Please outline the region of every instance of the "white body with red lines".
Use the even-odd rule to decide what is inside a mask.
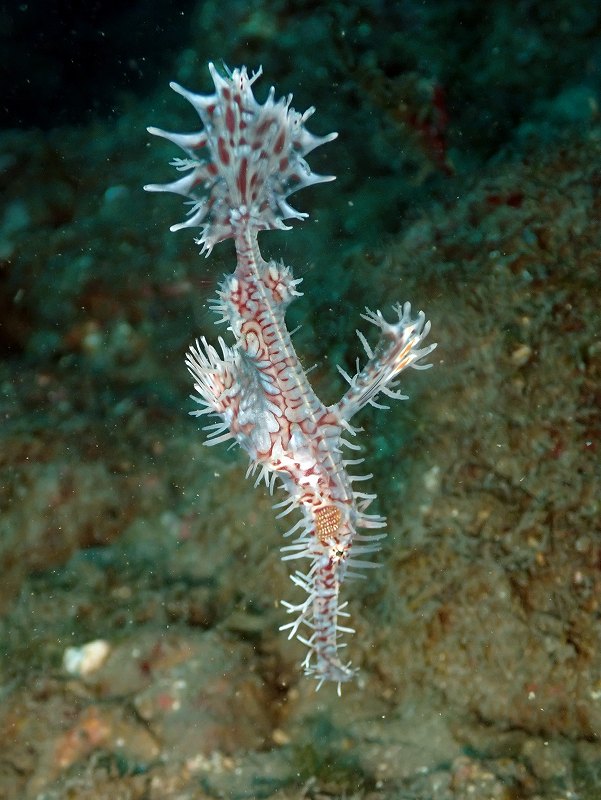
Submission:
[[[294,620],[282,627],[309,647],[303,668],[321,684],[325,681],[346,682],[356,671],[340,659],[341,637],[352,630],[340,624],[340,618],[349,616],[339,601],[340,585],[345,577],[364,577],[357,569],[376,566],[363,557],[378,549],[379,534],[368,530],[385,526],[383,517],[365,513],[374,496],[353,489],[353,482],[372,477],[348,475],[346,467],[363,459],[344,459],[343,448],[360,449],[348,439],[358,431],[350,425],[351,416],[368,403],[380,407],[375,398],[381,393],[396,399],[404,397],[391,387],[396,376],[406,367],[426,368],[420,362],[436,345],[419,346],[430,329],[421,311],[413,320],[409,304],[395,307],[399,320],[389,325],[380,314],[368,311],[362,316],[379,327],[382,336],[374,352],[359,333],[369,361],[352,377],[340,370],[350,386],[340,402],[326,408],[316,396],[297,357],[285,321],[285,309],[298,292],[289,267],[262,259],[256,238],[259,230],[285,228],[284,219],[306,217],[289,206],[285,198],[302,187],[332,179],[312,173],[303,156],[336,136],[314,137],[303,126],[312,109],[301,115],[290,108],[290,97],[274,102],[273,88],[264,104],[257,103],[250,87],[260,72],[249,78],[244,67],[222,78],[210,64],[216,94],[195,95],[172,83],[196,108],[205,128],[198,134],[173,134],[154,128],[148,130],[181,146],[189,157],[172,163],[187,174],[173,183],[148,185],[149,191],[170,191],[192,198],[192,208],[187,221],[171,228],[202,227],[199,241],[207,255],[217,242],[233,237],[237,256],[237,269],[223,281],[213,307],[234,336],[231,348],[220,339],[221,354],[202,337],[189,351],[186,362],[193,377],[199,406],[194,415],[216,414],[219,421],[204,428],[209,432],[208,445],[234,438],[250,456],[249,474],[258,471],[257,483],[264,479],[272,492],[277,478],[288,495],[277,507],[281,517],[298,508],[302,516],[285,536],[297,535],[284,549],[284,560],[308,559],[308,570],[294,572],[291,580],[307,594],[299,604],[283,603]]]

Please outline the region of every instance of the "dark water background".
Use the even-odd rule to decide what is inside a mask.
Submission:
[[[601,796],[600,519],[601,348],[599,278],[601,7],[595,2],[284,2],[80,3],[67,1],[0,5],[0,609],[0,798],[447,798],[596,798]],[[197,92],[211,91],[207,62],[264,69],[255,95],[294,93],[294,107],[318,109],[308,127],[318,135],[337,129],[340,137],[308,158],[315,172],[336,174],[338,181],[301,192],[295,205],[311,216],[292,231],[262,235],[264,252],[291,265],[306,294],[289,309],[289,328],[303,324],[294,342],[322,400],[333,403],[344,390],[334,364],[354,371],[361,311],[409,299],[432,319],[436,369],[408,375],[402,386],[411,399],[385,413],[370,409],[360,419],[372,485],[390,525],[377,576],[347,588],[355,628],[350,654],[363,671],[340,701],[328,686],[317,695],[298,669],[302,649],[277,632],[293,590],[279,558],[280,532],[265,492],[245,482],[243,454],[204,448],[190,409],[183,353],[194,336],[218,336],[208,304],[223,273],[233,270],[233,250],[226,242],[204,260],[188,232],[168,233],[182,212],[176,197],[144,195],[141,185],[171,179],[169,143],[148,140],[146,125],[190,131],[199,125],[192,110],[167,88],[172,79]],[[98,640],[107,642],[107,660],[87,674],[65,669],[65,650]]]

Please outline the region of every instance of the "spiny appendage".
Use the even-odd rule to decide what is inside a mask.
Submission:
[[[167,139],[183,149],[188,158],[173,160],[170,164],[187,175],[168,184],[150,184],[144,187],[148,191],[173,192],[191,199],[191,208],[185,221],[171,227],[171,231],[191,227],[199,227],[203,230],[198,242],[207,256],[216,243],[252,230],[287,229],[285,219],[302,219],[309,215],[297,211],[287,203],[287,198],[296,191],[310,185],[332,180],[334,176],[321,176],[312,172],[304,157],[315,148],[336,138],[336,132],[319,138],[308,132],[303,125],[315,110],[311,107],[301,115],[290,106],[292,95],[275,101],[273,86],[264,104],[256,102],[251,86],[261,73],[261,68],[249,78],[246,68],[235,69],[224,77],[218,73],[213,64],[208,65],[215,87],[215,93],[210,95],[195,94],[174,83],[169,84],[195,107],[204,126],[202,132],[189,134],[170,133],[154,127],[147,128],[150,133]]]
[[[407,399],[407,397],[394,389],[396,377],[406,368],[427,369],[433,365],[418,363],[430,354],[436,347],[436,342],[421,348],[419,347],[430,331],[430,324],[421,310],[412,320],[410,303],[406,302],[403,306],[397,304],[393,307],[398,316],[398,323],[388,323],[379,310],[375,312],[368,310],[360,316],[378,327],[381,333],[380,340],[373,351],[362,332],[357,332],[369,360],[361,370],[357,358],[357,373],[352,377],[338,365],[338,370],[348,383],[350,387],[340,401],[330,408],[343,421],[348,421],[362,408],[368,403],[377,408],[388,409],[386,405],[379,404],[376,399],[380,392],[393,399]]]
[[[214,347],[202,336],[189,349],[186,355],[185,362],[194,382],[194,387],[198,394],[190,397],[202,408],[191,411],[190,414],[197,417],[211,414],[220,417],[220,422],[203,427],[209,437],[207,444],[211,445],[226,441],[233,437],[230,426],[235,410],[234,406],[238,403],[237,390],[238,359],[235,350],[227,346],[220,336],[219,341],[222,353],[221,357]]]
[[[268,332],[264,329],[276,323],[285,332],[284,312],[293,299],[303,295],[296,288],[303,280],[293,278],[291,269],[280,262],[270,261],[259,264],[258,275],[243,275],[239,269],[233,274],[227,276],[222,280],[217,293],[217,298],[210,303],[210,309],[220,317],[215,324],[228,323],[229,329],[240,343],[248,350],[248,342],[244,341],[241,331],[242,323],[250,318],[263,320],[263,336]]]
[[[271,445],[271,435],[279,430],[277,419],[281,414],[280,409],[272,403],[265,387],[262,373],[253,366],[240,348],[230,348],[219,338],[223,357],[202,336],[189,350],[186,356],[186,364],[194,382],[194,387],[198,394],[190,396],[201,408],[190,412],[192,416],[215,415],[219,420],[202,428],[208,433],[207,445],[213,445],[233,439],[256,461],[258,453],[268,451]]]
[[[346,578],[365,578],[364,574],[356,570],[379,566],[363,557],[377,551],[385,534],[358,534],[355,527],[375,528],[385,526],[384,518],[365,514],[356,510],[354,499],[352,504],[327,501],[317,508],[300,503],[303,516],[284,536],[289,537],[296,533],[297,537],[291,544],[283,547],[283,560],[309,559],[311,564],[306,572],[297,569],[291,576],[292,582],[307,594],[300,603],[281,602],[293,619],[279,628],[288,632],[290,639],[295,637],[309,649],[302,665],[306,675],[317,679],[317,690],[326,681],[338,682],[338,693],[341,683],[351,680],[358,671],[340,659],[340,650],[347,645],[340,639],[345,634],[352,634],[355,630],[339,623],[340,618],[348,618],[347,603],[339,604],[340,583]],[[275,507],[285,506],[285,514],[299,505],[294,493]]]

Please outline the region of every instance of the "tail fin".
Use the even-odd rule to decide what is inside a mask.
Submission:
[[[192,206],[185,222],[172,226],[171,231],[191,227],[202,227],[202,234],[198,240],[207,256],[215,244],[249,230],[288,229],[283,220],[307,217],[289,205],[286,199],[294,192],[312,184],[333,180],[333,176],[320,176],[312,172],[304,157],[315,148],[336,138],[336,132],[319,138],[308,132],[303,125],[315,110],[311,107],[301,115],[290,106],[292,95],[275,101],[273,86],[264,104],[258,103],[254,97],[251,86],[261,73],[261,68],[249,78],[246,68],[235,69],[228,77],[221,77],[211,62],[209,68],[215,87],[215,93],[210,95],[193,94],[175,83],[169,85],[187,99],[197,111],[204,126],[203,132],[189,134],[174,134],[152,127],[148,129],[150,133],[167,139],[183,149],[188,158],[171,161],[177,170],[188,173],[183,177],[169,184],[150,184],[144,187],[148,191],[172,192],[191,198]]]

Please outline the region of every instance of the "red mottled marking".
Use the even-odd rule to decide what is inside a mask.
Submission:
[[[282,152],[285,142],[285,131],[281,130],[275,142],[274,147],[274,153],[278,155]]]
[[[287,169],[289,162],[288,158],[286,157],[285,157],[280,160],[279,165],[279,170],[283,172]]]
[[[274,289],[273,288],[274,295],[278,300],[282,301],[286,295],[286,285],[282,282],[278,282]]]
[[[271,125],[272,121],[272,118],[268,117],[256,128],[256,135],[259,137],[263,137]]]
[[[402,371],[406,367],[408,363],[408,357],[410,353],[414,346],[414,342],[411,341],[407,342],[403,348],[398,354],[394,360],[395,368],[395,373]]]
[[[229,133],[233,135],[235,128],[235,117],[234,112],[231,106],[228,106],[226,110],[225,117],[225,121],[226,127]]]
[[[241,161],[237,179],[237,186],[239,190],[242,197],[245,198],[247,189],[247,172],[248,162],[245,156]]]
[[[216,165],[212,162],[208,162],[206,167],[208,174],[212,177],[213,177],[218,174],[218,169]]]
[[[225,87],[222,87],[221,92],[223,98],[227,101],[229,101],[231,97],[231,93],[229,88]]]
[[[227,149],[224,139],[221,137],[219,137],[218,142],[218,154],[220,160],[224,166],[228,166],[230,162],[230,155]]]

